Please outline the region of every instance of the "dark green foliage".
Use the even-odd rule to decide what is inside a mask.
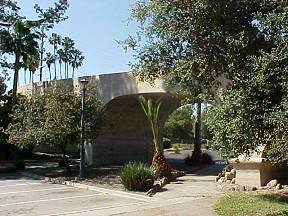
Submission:
[[[191,119],[192,114],[192,110],[191,105],[186,105],[182,107],[173,112],[169,117],[165,123],[163,130],[163,136],[169,139],[174,143],[193,143],[193,126],[195,119]]]
[[[63,160],[59,160],[58,162],[58,166],[61,167],[65,167],[66,166],[66,162]]]
[[[75,145],[79,144],[80,128],[80,96],[68,91],[61,82],[53,83],[52,86],[45,89],[45,93],[42,94],[35,92],[31,98],[22,97],[14,108],[11,116],[13,120],[9,126],[7,131],[10,135],[9,142],[14,145],[23,150],[28,149],[32,151],[33,147],[37,145],[48,145],[57,147],[63,155],[64,160],[66,160],[66,149],[67,145]],[[103,110],[101,102],[97,99],[97,95],[93,93],[93,89],[87,89],[86,111],[86,138],[91,139],[98,136],[104,123],[103,116]]]
[[[194,158],[192,154],[192,156],[187,156],[185,159],[185,164],[190,165],[207,165],[212,164],[213,161],[212,160],[211,156],[209,154],[201,152],[199,160]]]
[[[14,163],[14,165],[17,169],[18,170],[24,170],[26,168],[25,165],[24,161],[18,161]]]
[[[163,141],[163,149],[168,149],[172,147],[172,143],[170,139],[169,138],[165,138],[164,136]]]
[[[153,185],[155,179],[155,175],[153,171],[147,164],[135,162],[136,163],[130,163],[124,166],[120,176],[122,182],[124,186],[127,190],[140,191],[146,191],[150,189]]]
[[[0,167],[0,173],[13,173],[17,172],[17,168],[13,165],[11,165],[4,167]]]

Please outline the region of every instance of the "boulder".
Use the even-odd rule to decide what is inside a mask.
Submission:
[[[235,184],[236,182],[236,178],[234,178],[231,180],[231,184]]]
[[[283,189],[283,187],[279,182],[276,186],[276,189],[279,190]]]
[[[237,173],[227,172],[225,174],[225,180],[228,181],[226,180],[231,180],[237,176],[235,174]]]
[[[221,183],[225,182],[225,178],[223,177],[222,177],[217,181],[220,183]]]
[[[275,179],[271,180],[271,181],[267,183],[267,187],[271,189],[272,188],[276,187],[278,184],[278,183],[277,179]]]

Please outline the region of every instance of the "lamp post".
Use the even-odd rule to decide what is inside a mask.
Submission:
[[[85,115],[85,100],[86,86],[88,82],[89,81],[85,79],[81,79],[80,82],[82,86],[81,107],[81,120],[80,125],[81,129],[80,140],[80,160],[79,173],[79,177],[80,179],[84,177],[83,171],[84,165],[84,129],[85,123],[84,119]]]

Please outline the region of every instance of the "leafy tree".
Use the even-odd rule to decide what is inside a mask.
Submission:
[[[9,126],[8,130],[10,137],[9,142],[21,148],[33,147],[36,145],[49,145],[57,147],[63,155],[65,161],[69,172],[69,165],[66,156],[66,149],[68,145],[75,145],[79,144],[80,130],[80,109],[81,101],[79,96],[71,92],[67,92],[64,86],[65,85],[54,83],[53,86],[46,89],[45,94],[34,93],[32,97],[28,98],[23,97],[15,107],[12,114],[13,121]],[[89,88],[86,103],[87,104],[86,111],[87,122],[85,127],[87,139],[95,138],[100,132],[104,122],[102,113],[103,113],[102,105],[95,95],[91,93],[93,89]]]
[[[163,131],[163,136],[170,139],[173,142],[181,142],[183,141],[187,143],[193,143],[193,124],[195,120],[194,118],[190,118],[193,116],[192,108],[191,110],[191,105],[184,105],[172,113],[169,117],[165,123]]]
[[[152,81],[159,77],[165,78],[171,84],[176,86],[185,94],[190,95],[194,102],[198,103],[197,110],[198,116],[195,127],[196,131],[195,136],[197,145],[195,145],[199,157],[199,145],[201,122],[200,116],[201,106],[200,102],[204,99],[209,97],[223,80],[228,79],[232,82],[241,79],[241,75],[247,73],[247,66],[248,60],[251,55],[259,55],[262,50],[268,51],[273,48],[273,43],[264,37],[263,30],[257,26],[257,14],[270,12],[280,10],[286,5],[286,1],[269,1],[257,0],[253,1],[241,0],[233,0],[229,1],[223,0],[218,1],[210,0],[196,0],[192,1],[186,0],[141,0],[136,3],[132,10],[132,19],[139,23],[139,30],[135,37],[129,37],[124,43],[124,48],[132,48],[135,52],[136,63],[131,64],[134,71],[143,79]]]
[[[168,163],[161,149],[160,144],[159,135],[158,120],[158,116],[161,105],[161,99],[155,102],[152,101],[152,99],[147,99],[143,96],[139,96],[139,101],[142,108],[149,122],[153,136],[154,150],[154,155],[152,161],[152,167],[156,173],[157,177],[170,176],[171,174],[171,168]]]
[[[0,75],[0,150],[1,148],[0,155],[0,159],[2,159],[6,160],[10,157],[11,151],[11,146],[8,145],[8,135],[5,130],[6,130],[8,126],[11,121],[11,117],[10,116],[13,104],[12,97],[4,92],[6,92],[7,85],[6,87],[5,81],[7,80],[7,76],[6,74],[2,75],[4,76]]]
[[[233,83],[232,89],[222,96],[222,100],[216,102],[209,112],[209,116],[207,119],[210,128],[213,133],[213,143],[216,149],[219,149],[225,157],[234,157],[240,154],[245,153],[249,154],[260,145],[266,145],[268,148],[267,157],[273,162],[286,165],[288,164],[287,150],[288,150],[287,116],[288,80],[287,73],[288,75],[288,36],[287,38],[288,28],[287,18],[288,5],[277,10],[257,14],[258,28],[274,49],[268,50],[262,50],[259,55],[253,55],[248,59],[247,68],[247,73],[241,75],[239,81]]]
[[[67,19],[68,19],[68,17],[64,15],[69,7],[68,0],[59,0],[58,2],[54,3],[54,7],[49,7],[49,8],[45,10],[43,9],[37,4],[34,6],[35,10],[38,15],[39,20],[36,21],[38,29],[40,30],[40,59],[40,81],[42,81],[43,69],[43,61],[45,49],[44,47],[45,43],[45,38],[47,38],[47,32],[54,28],[54,25],[58,23]],[[55,63],[54,66],[56,66]]]

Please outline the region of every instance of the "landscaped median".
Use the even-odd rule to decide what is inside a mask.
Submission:
[[[264,191],[258,192],[260,191],[254,192],[236,192],[225,195],[218,200],[215,205],[215,210],[218,216],[288,216],[288,188],[280,191]]]

